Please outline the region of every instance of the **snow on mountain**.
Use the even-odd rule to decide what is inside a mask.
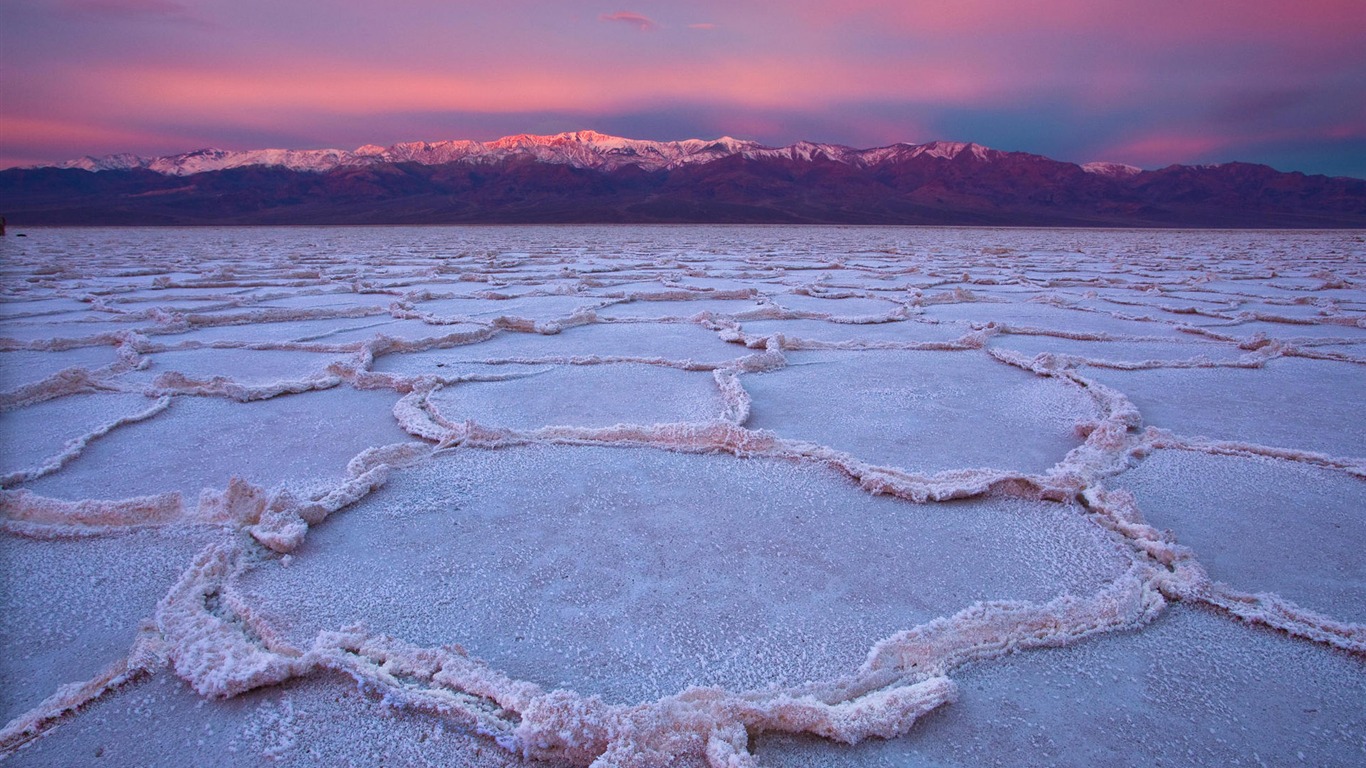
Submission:
[[[90,171],[123,170],[145,167],[150,161],[130,153],[120,153],[97,157],[88,156],[61,164],[56,167],[67,168],[74,168]]]
[[[125,153],[96,158],[89,156],[59,164],[59,168],[77,168],[91,171],[145,169],[168,175],[185,176],[204,172],[251,166],[285,167],[292,170],[322,172],[347,164],[353,164],[354,153],[334,149],[306,150],[269,149],[245,151],[235,151],[207,148],[167,157],[147,158]]]
[[[1137,175],[1143,170],[1135,166],[1125,164],[1108,162],[1091,162],[1079,166],[1086,172],[1103,176],[1122,178]]]
[[[936,141],[917,146],[913,151],[913,155],[926,155],[943,159],[957,159],[966,152],[973,159],[985,161],[997,158],[1005,154],[997,150],[993,150],[974,143]]]
[[[823,160],[855,164],[855,156],[858,150],[843,146],[802,141],[795,144],[779,148],[760,147],[756,146],[738,152],[749,159],[764,159],[773,158],[806,161]]]
[[[487,165],[525,156],[539,162],[610,171],[633,165],[647,171],[667,170],[739,155],[748,159],[782,159],[798,161],[829,161],[864,167],[924,156],[946,160],[992,161],[1006,157],[1006,153],[973,143],[936,141],[920,144],[903,143],[868,149],[803,141],[784,147],[771,147],[726,136],[711,140],[654,141],[623,138],[588,130],[546,136],[519,134],[487,142],[468,140],[402,142],[388,147],[365,145],[351,151],[336,149],[301,150],[269,149],[243,151],[204,149],[166,157],[146,158],[126,153],[96,158],[88,156],[56,166],[96,171],[142,168],[166,175],[179,176],[251,166],[278,167],[298,171],[323,173],[338,168],[405,162],[432,165],[455,163]],[[1091,173],[1121,178],[1141,172],[1138,168],[1115,163],[1089,163],[1081,167]]]

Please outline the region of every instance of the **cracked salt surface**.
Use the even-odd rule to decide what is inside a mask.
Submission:
[[[229,534],[202,526],[159,530],[135,530],[105,536],[43,540],[16,536],[0,537],[0,559],[5,571],[0,587],[0,608],[7,618],[0,625],[0,689],[5,690],[0,715],[8,722],[37,706],[65,683],[93,678],[126,657],[144,619],[154,613],[158,601],[178,579],[185,563],[210,541]]]
[[[68,447],[90,439],[108,425],[135,418],[154,409],[158,401],[138,393],[87,393],[30,403],[27,407],[0,411],[0,442],[5,446],[0,461],[0,475],[5,476],[7,483],[18,483],[19,478],[9,478],[11,474],[40,471],[50,458],[60,456]]]
[[[306,380],[323,373],[331,363],[344,359],[344,355],[269,349],[230,348],[171,349],[149,355],[148,366],[144,369],[126,374],[124,378],[143,378],[140,384],[157,387],[156,379],[168,373],[180,375],[187,379],[206,383],[218,376],[243,385],[266,386],[273,382]]]
[[[866,741],[852,748],[804,736],[760,736],[754,750],[760,764],[777,767],[832,768],[847,766],[937,768],[995,766],[1242,766],[1313,765],[1346,767],[1361,764],[1366,746],[1366,680],[1359,657],[1324,651],[1263,629],[1236,625],[1209,611],[1178,605],[1138,633],[1119,633],[1102,641],[1040,651],[962,669],[960,700],[917,723],[914,738]]]
[[[0,756],[15,764],[252,765],[1092,765],[1356,765],[1366,761],[1366,566],[1362,557],[1364,246],[1359,233],[1156,232],[784,227],[51,229],[0,241],[0,715]]]
[[[427,645],[456,642],[500,669],[548,687],[565,686],[619,703],[653,699],[697,684],[742,689],[797,685],[857,667],[873,641],[987,598],[1043,600],[1065,593],[1089,593],[1124,573],[1129,561],[1117,544],[1070,506],[1017,500],[977,500],[919,505],[868,495],[835,472],[767,458],[748,461],[637,449],[531,446],[499,452],[456,452],[395,473],[385,488],[341,514],[346,522],[316,532],[287,568],[256,568],[241,589],[269,625],[301,645],[323,628],[363,622],[369,629]],[[969,571],[956,566],[969,557],[979,566]]]
[[[1272,592],[1325,614],[1366,624],[1366,558],[1361,557],[1361,543],[1366,540],[1366,483],[1345,473],[1263,456],[1214,455],[1180,450],[1160,450],[1113,483],[1133,492],[1151,524],[1180,533],[1181,542],[1196,549],[1211,576],[1248,592]]]
[[[743,376],[741,380],[752,400],[750,426],[841,450],[877,464],[928,473],[982,467],[1043,473],[1082,442],[1076,431],[1077,423],[1094,421],[1100,415],[1085,390],[1064,380],[1039,377],[999,362],[977,349],[954,353],[917,351],[797,352],[788,354],[788,365],[775,371]]]
[[[92,370],[115,364],[117,360],[113,346],[89,346],[57,352],[53,351],[36,352],[17,350],[0,352],[0,392],[11,392],[25,385],[37,383],[67,368],[83,368]]]
[[[1363,409],[1363,384],[1360,363],[1348,365],[1335,361],[1282,356],[1251,368],[1208,367],[1195,369],[1160,368],[1128,371],[1085,367],[1080,373],[1126,393],[1144,415],[1144,423],[1186,435],[1314,451],[1340,456],[1366,457],[1366,413]]]
[[[85,498],[114,499],[170,492],[181,492],[188,506],[193,506],[204,488],[223,488],[233,476],[271,488],[282,485],[303,489],[342,481],[348,460],[368,447],[405,440],[389,412],[398,397],[390,391],[360,391],[343,386],[336,391],[309,392],[244,403],[212,395],[176,397],[166,411],[153,418],[125,425],[90,443],[83,453],[61,470],[22,486],[39,494],[70,500]]]

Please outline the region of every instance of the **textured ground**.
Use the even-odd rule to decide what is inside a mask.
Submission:
[[[15,765],[380,765],[821,766],[1362,765],[1366,750],[1366,243],[1360,233],[681,227],[126,229],[35,230],[0,242],[0,756]]]

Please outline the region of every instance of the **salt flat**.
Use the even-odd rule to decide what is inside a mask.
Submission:
[[[445,228],[38,229],[0,241],[0,711],[0,758],[16,765],[375,765],[822,766],[1361,765],[1366,758],[1366,420],[1366,240],[1360,232],[1118,231],[843,227],[549,226]]]

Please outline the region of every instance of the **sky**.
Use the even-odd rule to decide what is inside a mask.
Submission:
[[[342,148],[420,140],[477,139],[589,129],[632,138],[663,140],[731,136],[777,146],[803,139],[869,148],[898,142],[965,141],[1077,162],[1114,161],[1152,169],[1175,163],[1260,162],[1280,169],[1366,178],[1366,0],[847,0],[843,2],[728,0],[498,0],[0,0],[0,168],[121,152],[163,156],[199,148]]]

